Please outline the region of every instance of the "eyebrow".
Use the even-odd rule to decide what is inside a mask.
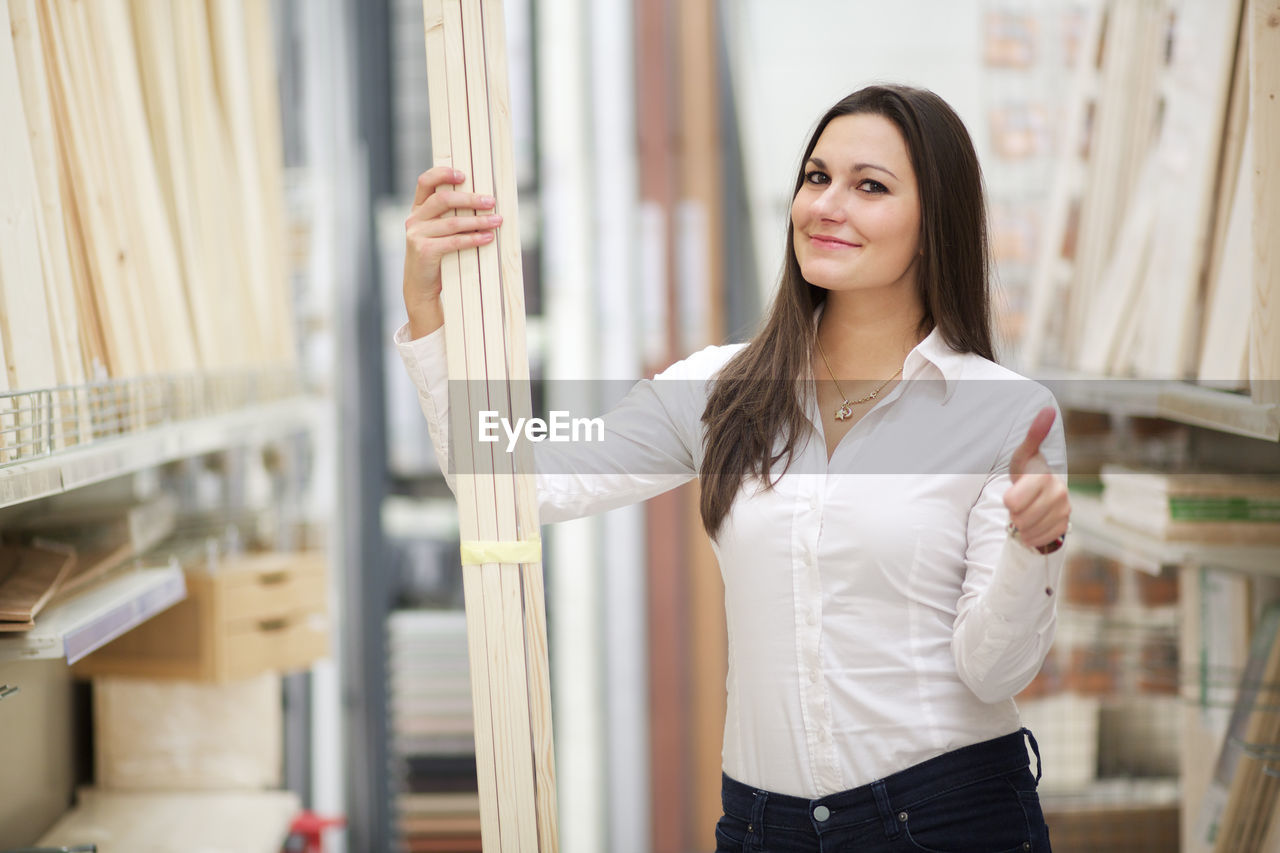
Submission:
[[[869,163],[856,163],[852,165],[851,170],[855,172],[870,169],[883,172],[898,180],[898,177],[888,169],[878,165]],[[809,160],[819,168],[825,170],[829,168],[822,159],[815,157],[810,157]]]

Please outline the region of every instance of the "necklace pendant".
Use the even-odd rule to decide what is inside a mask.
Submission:
[[[843,421],[849,419],[852,415],[852,410],[849,401],[845,400],[836,411],[834,416],[837,421]]]

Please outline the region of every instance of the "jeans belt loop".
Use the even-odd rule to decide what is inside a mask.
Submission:
[[[1036,759],[1036,777],[1037,787],[1041,778],[1042,772],[1042,761],[1041,756],[1036,739],[1030,729],[1024,727],[1020,730],[1029,741]]]
[[[887,839],[895,839],[900,833],[900,823],[889,800],[886,786],[883,780],[872,783],[872,789],[882,820]]]
[[[767,801],[769,795],[767,791],[755,790],[753,794],[753,803],[751,819],[747,841],[763,849],[765,843],[764,820]]]

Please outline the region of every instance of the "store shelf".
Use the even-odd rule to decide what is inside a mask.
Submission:
[[[54,452],[40,458],[0,467],[0,508],[56,494],[179,459],[227,448],[272,440],[306,429],[317,420],[318,402],[311,398],[296,398],[258,404],[211,416],[163,424],[118,436],[98,439],[81,446]]]
[[[1112,378],[1075,373],[1046,373],[1036,377],[1052,390],[1063,408],[1108,412],[1131,416],[1155,417],[1204,428],[1275,442],[1280,441],[1280,406],[1273,404],[1257,404],[1245,395],[1180,381]]]
[[[13,635],[0,635],[0,660],[45,659],[65,658],[69,665],[185,598],[186,586],[182,569],[175,562],[165,567],[138,568],[122,571],[63,601],[55,603],[39,613],[33,630]]]
[[[77,806],[66,814],[37,841],[41,845],[97,844],[98,853],[132,853],[136,851],[175,850],[240,851],[244,853],[274,853],[280,849],[301,806],[298,795],[290,791],[236,791],[146,792],[79,789]]]
[[[1072,512],[1072,536],[1078,537],[1089,550],[1104,556],[1124,562],[1154,574],[1166,566],[1207,567],[1260,575],[1280,577],[1280,547],[1261,545],[1221,545],[1163,540],[1123,526],[1107,517],[1100,498],[1073,492],[1071,496]]]

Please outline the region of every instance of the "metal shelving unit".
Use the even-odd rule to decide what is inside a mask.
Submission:
[[[0,397],[0,508],[47,497],[179,459],[236,446],[272,440],[309,429],[320,402],[300,394],[294,373],[287,371],[248,371],[236,374],[147,377],[90,384],[78,387],[7,393]]]
[[[90,588],[41,611],[32,630],[9,636],[0,635],[0,661],[63,658],[71,664],[187,597],[183,570],[174,562],[167,566],[139,568],[112,575]]]
[[[1162,540],[1118,524],[1107,517],[1099,498],[1073,493],[1071,498],[1073,534],[1079,535],[1090,551],[1134,566],[1157,575],[1163,567],[1202,567],[1249,573],[1263,576],[1280,577],[1280,549],[1269,545],[1222,545]]]
[[[1280,405],[1256,403],[1247,395],[1183,381],[1131,379],[1095,376],[1071,372],[1040,373],[1036,378],[1052,390],[1063,408],[1105,412],[1128,416],[1153,417],[1217,431],[1273,442],[1280,442]]]

